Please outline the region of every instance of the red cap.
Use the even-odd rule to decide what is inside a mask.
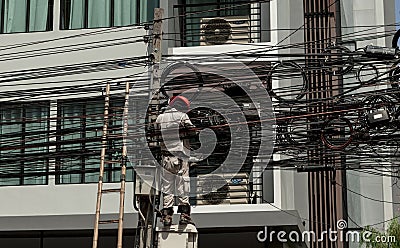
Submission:
[[[172,106],[173,106],[173,105],[176,101],[180,101],[184,103],[189,111],[190,107],[190,102],[186,97],[182,96],[173,96],[170,98],[170,102],[169,105]]]

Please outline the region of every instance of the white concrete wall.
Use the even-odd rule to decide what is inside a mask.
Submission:
[[[343,40],[351,40],[353,39],[381,34],[385,31],[385,27],[383,26],[385,22],[385,16],[384,1],[378,0],[351,0],[349,1],[341,1],[342,20],[343,32]],[[377,39],[373,38],[371,39],[357,42],[357,46],[360,48],[370,44],[385,46],[385,38],[381,38]],[[381,25],[380,27],[376,27],[377,25]]]
[[[105,81],[132,75],[147,70],[143,66],[127,69],[115,63],[110,63],[111,66],[115,66],[115,70],[111,70],[96,72],[90,72],[80,73],[79,64],[110,60],[120,60],[130,64],[136,62],[130,58],[146,55],[147,45],[142,41],[143,37],[146,33],[144,29],[140,27],[125,27],[123,28],[110,28],[79,30],[57,31],[35,33],[1,34],[0,59],[0,92],[11,91],[17,90],[21,91],[38,88],[46,89],[60,86],[89,84],[98,82],[99,87],[103,86]],[[31,70],[43,68],[47,71],[59,65],[55,73],[66,73],[67,75],[60,76],[16,81],[19,77],[15,74],[24,70]],[[76,63],[78,69],[70,73],[65,68]],[[58,99],[64,96],[59,94],[50,98],[54,99]],[[24,77],[32,77],[33,73],[24,73]],[[88,69],[94,70],[98,69],[95,64]],[[4,76],[9,74],[13,72],[11,76]],[[45,99],[49,99],[48,94]],[[6,99],[0,99],[1,102]]]
[[[367,174],[352,171],[348,173],[348,189],[361,194],[362,196],[356,194],[349,191],[347,192],[349,201],[349,215],[360,225],[365,226],[391,219],[393,216],[392,194],[391,177],[374,176]],[[342,21],[342,27],[343,40],[350,40],[365,37],[372,37],[369,39],[357,41],[357,47],[362,48],[370,44],[381,46],[391,46],[390,39],[382,38],[375,38],[376,35],[382,35],[385,31],[389,31],[390,28],[383,25],[388,24],[393,24],[395,20],[390,20],[387,16],[393,16],[395,10],[388,7],[394,5],[392,0],[385,1],[377,0],[353,0],[349,1],[341,1]],[[378,88],[363,88],[362,91],[370,91]],[[379,225],[378,228],[386,228],[387,226]],[[387,11],[394,11],[388,15]],[[384,204],[382,201],[388,201]],[[355,226],[353,225],[350,220],[350,225]],[[384,86],[379,88],[386,88]],[[376,200],[367,199],[371,198]]]
[[[0,187],[0,197],[3,201],[0,205],[0,217],[11,216],[40,216],[89,214],[90,215],[95,213],[97,190],[97,184],[65,185],[56,185],[52,183],[48,185],[20,186]],[[119,205],[119,193],[107,194],[103,195],[102,208],[102,213],[117,213]],[[132,183],[127,183],[126,200],[126,212],[133,212],[133,188]],[[105,188],[117,188],[119,184],[114,183],[112,184],[106,184]]]

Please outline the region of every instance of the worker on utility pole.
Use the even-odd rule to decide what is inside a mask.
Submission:
[[[169,101],[169,105],[165,112],[159,115],[156,120],[156,124],[161,131],[162,139],[161,144],[162,164],[164,171],[162,178],[163,204],[162,217],[161,221],[164,226],[171,226],[172,222],[174,199],[174,191],[176,190],[178,201],[178,212],[180,215],[179,225],[193,224],[190,215],[189,193],[190,189],[189,170],[190,146],[189,141],[189,137],[195,133],[194,126],[186,113],[190,110],[190,102],[185,96],[174,96]]]

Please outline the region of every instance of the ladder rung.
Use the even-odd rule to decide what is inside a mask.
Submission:
[[[117,160],[107,160],[109,161],[104,161],[104,163],[109,164],[121,163],[121,161]]]
[[[110,138],[121,138],[124,136],[121,134],[108,134],[107,137]]]
[[[114,193],[121,192],[121,188],[115,188],[113,189],[104,189],[103,188],[102,193]]]
[[[99,224],[108,224],[119,223],[119,220],[117,219],[115,220],[103,220],[99,221]]]

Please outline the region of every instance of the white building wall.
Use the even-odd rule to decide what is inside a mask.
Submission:
[[[145,56],[147,51],[147,45],[142,41],[143,37],[146,33],[144,29],[139,27],[126,27],[122,28],[113,28],[78,30],[57,31],[34,33],[26,33],[6,34],[2,35],[2,45],[0,48],[0,75],[3,75],[0,80],[3,81],[0,92],[13,91],[21,91],[40,88],[46,89],[63,86],[80,86],[84,84],[90,84],[98,82],[100,88],[105,82],[113,79],[130,76],[142,72],[146,72],[144,66],[126,69],[115,62],[109,65],[116,66],[115,70],[81,73],[77,70],[72,73],[68,73],[65,69],[69,66],[75,65],[79,68],[79,64],[111,60],[116,60],[128,63],[135,63],[136,61],[129,58],[141,56]],[[63,73],[68,75],[62,76],[14,81],[19,78],[14,74],[24,70],[33,70],[41,68],[48,70],[58,66],[56,73]],[[46,99],[59,99],[63,97],[61,93],[50,97],[46,94]],[[3,73],[9,73],[14,72],[13,76],[5,77]],[[95,63],[90,69],[97,70]],[[33,76],[28,73],[24,76]],[[101,89],[97,95],[101,95]],[[30,100],[29,97],[22,100]],[[9,80],[6,83],[2,80]],[[0,99],[2,102],[6,99]]]
[[[390,26],[395,21],[388,18],[394,16],[394,3],[392,0],[387,1],[375,0],[354,0],[350,1],[341,1],[342,23],[342,41],[358,39],[357,44],[357,48],[362,48],[371,44],[379,46],[391,46],[391,39],[383,37],[384,31],[389,32],[395,28]],[[353,227],[357,225],[364,226],[375,224],[393,218],[392,189],[392,179],[389,177],[376,176],[361,172],[352,171],[347,173],[347,188],[349,215],[357,224],[350,222],[349,225]],[[375,226],[379,228],[383,229],[388,227],[388,223]],[[391,162],[381,164],[381,166],[390,165]],[[370,87],[364,91],[375,90]],[[388,14],[387,11],[393,11],[393,13]],[[377,36],[382,38],[375,38]]]

